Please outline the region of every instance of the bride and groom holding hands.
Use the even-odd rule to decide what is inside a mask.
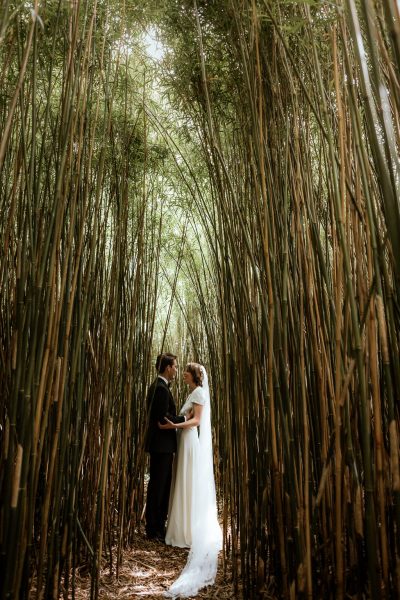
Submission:
[[[189,388],[189,394],[178,415],[173,397],[169,387],[177,374],[177,357],[169,352],[158,355],[156,362],[157,377],[150,387],[147,396],[148,423],[145,449],[150,455],[150,476],[147,493],[146,514],[146,537],[174,546],[190,548],[187,564],[178,578],[165,595],[171,597],[195,595],[199,589],[214,582],[217,569],[218,554],[222,546],[222,533],[217,518],[217,512],[213,460],[211,428],[210,396],[207,373],[204,367],[196,363],[187,363],[182,378]]]

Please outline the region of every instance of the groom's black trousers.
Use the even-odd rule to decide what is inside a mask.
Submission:
[[[146,533],[148,537],[160,536],[164,538],[165,532],[165,525],[168,513],[169,498],[172,476],[173,453],[164,453],[150,452],[150,476],[147,493],[146,516]]]

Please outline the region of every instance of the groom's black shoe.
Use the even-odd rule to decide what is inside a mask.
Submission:
[[[164,534],[160,532],[152,533],[153,534],[146,534],[146,536],[147,540],[152,541],[156,541],[160,542],[165,543],[165,536]]]

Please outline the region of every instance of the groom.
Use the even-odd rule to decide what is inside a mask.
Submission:
[[[146,514],[146,534],[148,539],[155,539],[159,541],[165,541],[165,523],[167,519],[170,489],[172,477],[172,470],[173,456],[177,449],[176,429],[160,430],[157,423],[165,423],[165,416],[174,423],[179,423],[185,421],[185,416],[176,416],[176,408],[174,400],[169,388],[170,383],[175,379],[177,372],[177,357],[169,352],[158,355],[156,362],[156,368],[158,376],[149,388],[147,396],[148,424],[146,439],[145,450],[150,453],[150,476],[147,493]]]

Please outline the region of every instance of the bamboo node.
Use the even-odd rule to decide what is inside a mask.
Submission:
[[[23,447],[19,444],[18,444],[16,460],[15,466],[13,483],[11,504],[11,508],[16,508],[18,503],[19,490],[21,474],[22,463],[23,451]]]

